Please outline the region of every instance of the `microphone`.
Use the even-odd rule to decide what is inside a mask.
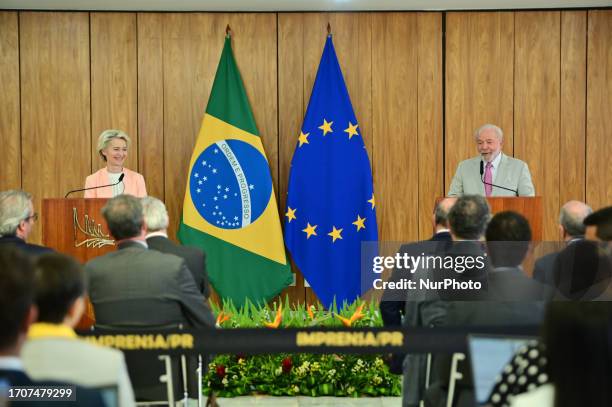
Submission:
[[[125,175],[126,174],[122,173],[121,174],[117,182],[112,184],[103,185],[86,188],[72,190],[66,193],[67,194],[63,197],[66,198],[71,194],[77,192],[106,187],[109,187],[117,185],[122,182],[123,179]]]
[[[494,184],[486,182],[484,179],[484,163],[481,159],[480,164],[480,174],[481,180],[484,185],[488,185],[513,192],[514,192],[517,197],[519,196],[518,190],[516,190],[508,188]]]

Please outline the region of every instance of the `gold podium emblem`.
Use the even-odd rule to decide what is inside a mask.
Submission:
[[[84,227],[79,223],[79,219],[77,209],[73,207],[74,243],[75,247],[79,247],[84,246],[88,248],[99,248],[105,246],[115,246],[115,241],[107,234],[103,233],[101,224],[96,224],[95,220],[87,214],[84,215]],[[85,235],[86,239],[79,242],[78,231]]]

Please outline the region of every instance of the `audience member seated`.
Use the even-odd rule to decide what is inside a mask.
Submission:
[[[191,272],[198,288],[207,299],[210,295],[210,291],[204,252],[198,248],[179,245],[175,243],[168,238],[167,230],[169,223],[169,218],[167,210],[163,202],[156,198],[148,196],[141,199],[143,207],[144,219],[147,229],[146,242],[149,248],[163,253],[167,253],[175,255],[184,259],[188,268]]]
[[[25,373],[20,356],[21,350],[31,324],[36,320],[37,310],[34,300],[35,292],[34,288],[33,265],[24,253],[14,248],[2,247],[0,253],[0,381],[4,381],[13,386],[67,386],[67,383],[44,381],[34,381]],[[77,386],[75,389],[76,401],[55,401],[50,403],[54,406],[77,406],[92,407],[104,405],[99,392]],[[15,405],[32,406],[45,405],[45,402],[31,402],[15,403]]]
[[[609,290],[612,274],[611,260],[609,248],[605,243],[584,240],[567,247],[560,253],[555,262],[553,274],[554,285],[557,290],[555,298],[577,301],[589,301],[597,299]]]
[[[487,300],[499,302],[506,301],[540,301],[552,299],[552,288],[544,285],[528,277],[522,267],[522,263],[526,257],[530,249],[532,235],[530,226],[526,218],[516,212],[506,211],[497,213],[489,224],[485,233],[488,256],[493,267],[489,270]],[[514,304],[506,304],[514,308]]]
[[[534,346],[522,349],[504,369],[490,397],[491,405],[496,406],[531,407],[529,406],[550,407],[612,406],[612,344],[610,340],[612,322],[612,302],[554,302],[549,304],[543,328],[543,346]]]
[[[488,270],[488,289],[480,301],[455,301],[447,302],[447,313],[444,323],[448,326],[536,325],[542,322],[544,308],[543,296],[544,286],[525,276],[520,266],[528,252],[532,234],[528,222],[522,215],[512,212],[500,212],[492,218],[486,229],[487,247],[492,268]],[[451,364],[451,355],[435,355],[432,370],[432,384],[426,393],[425,404],[429,406],[446,406],[449,375]],[[474,402],[474,392],[469,363],[463,363],[460,368],[464,378],[456,383],[454,398],[457,406],[472,406]],[[512,284],[511,288],[505,287]]]
[[[469,195],[463,195],[453,204],[448,215],[448,222],[453,242],[453,247],[448,247],[437,255],[454,255],[460,252],[467,252],[478,255],[484,253],[484,248],[480,241],[483,237],[487,223],[490,218],[490,210],[486,200],[483,196]],[[406,302],[406,309],[403,324],[410,327],[436,327],[444,324],[446,320],[449,302],[440,299],[438,293],[428,293],[427,297],[422,299],[408,298]],[[426,355],[416,354],[407,354],[404,363],[403,406],[418,406],[424,396],[425,390]],[[441,270],[433,270],[426,278],[437,278],[434,273],[441,273]],[[455,272],[449,269],[450,274]]]
[[[592,209],[583,202],[573,200],[566,203],[561,207],[559,218],[559,226],[560,236],[562,240],[566,245],[570,245],[576,242],[584,239],[585,229],[583,222],[586,217],[592,213]],[[541,257],[535,263],[533,277],[537,281],[553,286],[553,281],[552,272],[555,260],[559,252],[553,252]]]
[[[608,206],[597,211],[588,216],[584,221],[586,228],[585,237],[590,240],[595,240],[607,242],[612,242],[612,206]]]
[[[419,256],[425,252],[436,251],[447,251],[451,237],[448,222],[448,214],[452,205],[456,202],[457,198],[448,197],[443,199],[436,205],[432,218],[432,225],[435,231],[434,235],[430,238],[428,242],[417,242],[409,244],[403,244],[398,253]],[[383,323],[385,327],[398,327],[402,325],[402,316],[404,315],[406,306],[406,298],[396,298],[397,294],[389,291],[384,292],[379,306]],[[389,366],[391,372],[398,374],[402,374],[402,365],[405,354],[395,354],[390,357]],[[389,281],[399,281],[406,276],[405,270],[394,269]]]
[[[109,200],[102,210],[102,214],[107,223],[110,234],[116,239],[118,247],[117,251],[90,260],[85,267],[89,283],[90,298],[94,307],[97,325],[120,327],[165,327],[182,325],[193,328],[214,327],[215,321],[207,302],[197,288],[193,278],[183,259],[176,256],[148,249],[145,238],[147,232],[140,199],[130,195],[120,195]]]
[[[519,351],[501,374],[496,385],[491,394],[489,402],[495,407],[508,406],[514,396],[532,390],[549,381],[549,377],[547,363],[546,344],[559,338],[558,334],[550,334],[547,341],[533,344]],[[578,262],[590,268],[594,265],[604,273],[612,273],[612,261],[607,253],[600,249],[603,247],[595,242],[583,241],[567,247],[560,253],[555,264],[555,269],[554,273],[558,273],[557,269],[564,267],[564,263],[575,263],[576,259],[574,253],[579,253],[579,257],[584,258]],[[562,309],[567,309],[574,313],[578,310],[592,309],[590,305],[583,305],[579,302],[562,302],[549,302],[548,315],[553,308],[557,312]],[[612,304],[605,301],[597,301],[592,304]],[[544,335],[546,340],[548,331],[545,326]],[[564,306],[558,304],[568,304],[569,309]],[[597,300],[604,299],[602,294]],[[525,376],[524,372],[533,372]],[[593,305],[595,310],[600,305]]]
[[[35,256],[44,253],[53,251],[49,248],[33,244],[26,243],[27,238],[33,228],[38,216],[33,210],[32,197],[29,193],[19,190],[9,190],[0,192],[0,247],[10,245],[14,245],[29,255]]]
[[[35,265],[36,302],[39,310],[38,321],[31,326],[27,340],[22,351],[22,359],[26,372],[35,380],[61,380],[85,386],[99,388],[109,387],[117,389],[119,406],[135,406],[133,393],[122,352],[113,349],[91,344],[86,341],[78,339],[73,329],[80,319],[85,309],[85,290],[84,273],[79,264],[70,257],[60,254],[45,254],[38,259]]]
[[[437,293],[441,299],[448,301],[456,301],[479,300],[486,292],[488,283],[487,278],[487,270],[490,266],[486,260],[485,246],[482,242],[487,225],[491,217],[490,208],[484,196],[476,195],[464,195],[453,206],[449,214],[450,231],[453,243],[445,255],[456,259],[456,264],[468,258],[485,258],[484,267],[474,264],[466,264],[463,270],[459,271],[456,267],[442,267],[434,270],[434,276],[437,280],[442,281],[449,279],[459,282],[478,282],[482,285],[482,289],[438,289]]]

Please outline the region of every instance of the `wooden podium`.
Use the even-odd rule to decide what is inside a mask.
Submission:
[[[90,259],[115,250],[115,242],[109,234],[102,216],[101,209],[108,199],[98,199],[71,198],[59,199],[44,199],[42,205],[42,234],[43,244],[60,252],[71,255],[82,263],[86,262]]]
[[[529,222],[532,232],[532,241],[542,241],[542,200],[540,196],[535,197],[488,197],[486,198],[491,208],[493,214],[504,211],[513,211],[522,214]],[[437,203],[445,197],[439,197],[436,201],[436,205]]]
[[[101,214],[101,209],[108,199],[58,198],[56,199],[44,199],[42,205],[42,234],[43,244],[65,254],[71,255],[83,264],[93,258],[115,250],[116,246],[114,241],[107,231],[106,225]],[[88,301],[86,311],[77,328],[86,329],[93,325],[95,321],[92,304]]]

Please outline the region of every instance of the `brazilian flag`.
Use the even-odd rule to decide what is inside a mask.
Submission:
[[[240,307],[248,299],[254,302],[266,301],[277,295],[292,282],[292,276],[285,252],[279,216],[268,163],[240,75],[233,56],[229,34],[226,39],[206,110],[190,162],[187,186],[184,201],[182,221],[179,228],[178,237],[182,243],[201,247],[207,253],[207,268],[212,285],[222,298],[231,300]]]

